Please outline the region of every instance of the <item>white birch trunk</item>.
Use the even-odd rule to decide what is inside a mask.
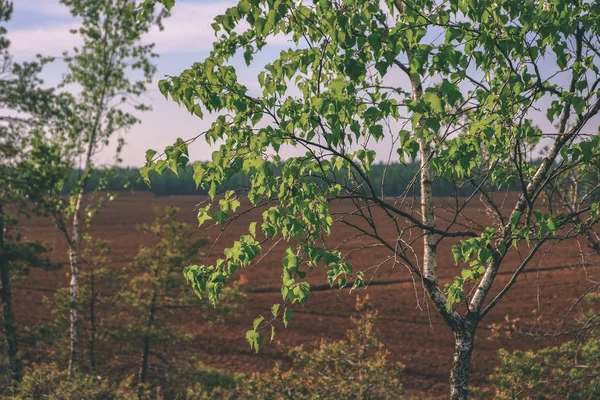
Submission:
[[[70,286],[71,305],[70,315],[71,319],[70,334],[71,344],[69,364],[69,376],[73,376],[77,362],[79,341],[78,336],[77,301],[77,289],[79,272],[78,265],[78,249],[81,230],[81,226],[80,215],[86,186],[88,182],[91,171],[92,163],[92,158],[96,149],[96,144],[101,123],[102,116],[106,107],[105,101],[107,80],[110,74],[109,68],[105,76],[103,91],[98,104],[94,120],[94,124],[90,133],[84,166],[84,176],[81,182],[74,209],[73,223],[70,244],[71,279]]]
[[[432,185],[434,177],[432,169],[429,162],[431,157],[431,150],[429,145],[424,137],[420,137],[418,140],[420,151],[421,163],[420,188],[422,223],[426,226],[432,228],[435,226],[435,215],[433,203],[432,189]],[[430,231],[425,230],[423,240],[424,247],[423,274],[424,278],[433,283],[437,283],[437,265],[436,242],[435,235]],[[420,83],[416,87],[413,83],[413,100],[419,101],[422,94]]]
[[[77,308],[78,304],[77,295],[78,279],[79,275],[78,258],[78,250],[80,231],[80,215],[84,192],[82,188],[78,194],[75,206],[73,220],[72,232],[69,251],[71,271],[70,292],[70,344],[69,373],[70,378],[74,375],[77,363],[79,346]]]
[[[450,399],[455,400],[465,400],[468,396],[468,381],[470,370],[470,363],[473,350],[473,342],[477,321],[461,318],[455,310],[445,311],[446,297],[440,289],[437,282],[437,254],[435,234],[429,229],[423,229],[423,244],[424,248],[423,265],[423,279],[430,297],[454,334],[455,338],[455,350],[450,375]],[[418,138],[419,152],[421,162],[420,179],[421,221],[426,228],[435,228],[435,215],[432,190],[434,175],[430,162],[432,155],[431,146],[421,132]],[[407,69],[406,71],[410,78],[413,101],[420,101],[423,92],[420,77]],[[402,1],[396,0],[395,4],[399,12],[403,12],[404,5]],[[407,53],[410,66],[411,52],[408,48]],[[421,120],[418,127],[420,130],[423,126],[423,121]]]

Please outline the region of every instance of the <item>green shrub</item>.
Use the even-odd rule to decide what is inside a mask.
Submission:
[[[240,374],[237,375],[228,373],[219,369],[208,366],[202,363],[196,363],[198,364],[185,375],[186,381],[194,383],[186,389],[185,400],[209,400],[232,399],[238,399],[235,396],[235,389],[239,382],[243,382],[244,377]]]
[[[491,377],[491,381],[496,391],[496,399],[553,399],[557,398],[573,400],[586,399],[600,399],[600,336],[595,329],[600,321],[599,314],[589,314],[576,330],[580,332],[586,332],[586,336],[578,340],[570,341],[558,347],[547,348],[537,352],[531,351],[519,351],[509,352],[505,350],[500,350],[500,366],[496,369]]]
[[[0,340],[0,399],[10,389],[12,380],[12,375],[10,366],[10,362],[8,357],[6,341],[4,340]]]
[[[195,392],[193,399],[233,399],[248,400],[252,399],[273,400],[293,399],[297,400],[336,399],[402,399],[403,390],[399,379],[403,369],[402,364],[388,361],[388,352],[376,334],[374,326],[376,315],[366,300],[360,301],[356,304],[361,316],[352,320],[356,328],[348,331],[346,340],[330,343],[322,341],[316,349],[308,351],[298,346],[288,351],[293,367],[288,371],[283,371],[278,364],[268,373],[258,373],[237,378],[237,388],[229,390],[216,390]]]
[[[136,398],[136,392],[131,390],[129,379],[116,386],[112,385],[98,377],[84,374],[76,374],[72,379],[68,379],[68,371],[62,370],[55,364],[35,364],[26,370],[22,381],[16,388],[12,396],[7,396],[7,399],[18,400],[36,400],[40,399],[55,400],[127,400]]]

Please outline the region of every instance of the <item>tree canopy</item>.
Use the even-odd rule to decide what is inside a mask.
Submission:
[[[419,280],[435,308],[455,335],[456,343],[451,379],[451,398],[466,398],[468,369],[474,335],[479,322],[502,298],[546,242],[569,239],[591,229],[598,221],[598,205],[585,196],[579,198],[574,209],[565,212],[560,201],[546,190],[582,165],[599,166],[600,138],[592,121],[600,109],[600,3],[591,1],[431,0],[368,2],[352,0],[287,1],[271,0],[242,0],[214,20],[216,39],[210,55],[179,74],[158,82],[161,92],[200,118],[215,117],[211,127],[200,137],[215,148],[210,163],[194,163],[194,179],[216,201],[199,210],[199,223],[214,220],[223,225],[238,212],[241,196],[265,211],[214,265],[192,265],[184,272],[198,294],[217,301],[223,285],[237,269],[254,263],[266,237],[290,242],[282,258],[282,303],[274,308],[274,317],[289,322],[287,307],[307,300],[311,287],[304,279],[306,272],[322,264],[332,285],[357,287],[365,283],[364,272],[353,267],[339,250],[325,246],[321,239],[332,231],[334,220],[329,204],[338,199],[354,203],[354,211],[334,218],[387,249],[393,262],[404,263]],[[421,163],[411,182],[420,184],[420,210],[411,208],[404,193],[391,200],[384,198],[382,184],[373,182],[368,176],[375,159]],[[180,139],[161,154],[149,149],[142,174],[185,166],[189,160],[187,141]],[[443,209],[432,205],[432,181],[440,176],[460,187],[471,184],[471,195]],[[436,250],[443,240],[458,240],[451,254],[462,270],[447,286],[438,281],[438,261],[453,258]],[[236,56],[243,57],[246,65],[259,64],[258,91],[242,80],[233,64]],[[492,217],[486,227],[461,214],[466,203],[480,200]],[[488,189],[519,185],[521,191],[508,209]],[[250,177],[249,190],[219,192],[224,183],[242,171]],[[261,57],[277,35],[290,43],[274,60],[264,64]],[[384,213],[398,233],[393,239],[380,236],[373,209]],[[257,350],[269,321],[259,317],[246,337]],[[499,269],[511,269],[513,277],[487,300]],[[527,248],[518,265],[505,265],[506,255]],[[292,146],[301,154],[282,160],[281,150]],[[412,247],[422,240],[423,256],[417,256]],[[281,169],[281,175],[273,174],[273,166]],[[170,8],[174,1],[161,1]]]

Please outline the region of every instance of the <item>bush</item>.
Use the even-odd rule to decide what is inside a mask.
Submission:
[[[287,351],[292,363],[292,368],[285,372],[279,364],[266,373],[257,373],[249,375],[232,374],[198,363],[190,367],[183,366],[176,374],[177,386],[159,388],[149,384],[143,385],[141,396],[146,399],[225,400],[281,400],[286,399],[311,400],[336,398],[362,400],[403,399],[403,390],[400,381],[403,365],[388,361],[389,353],[377,336],[374,325],[377,315],[366,299],[357,301],[358,318],[353,318],[354,328],[348,331],[345,339],[337,342],[322,341],[314,350],[307,350],[300,346]],[[137,379],[130,378],[117,386],[95,376],[79,373],[70,380],[66,371],[60,370],[56,364],[37,364],[25,371],[24,379],[7,399],[19,400],[30,399],[69,400],[115,400],[136,399],[138,395]]]
[[[558,398],[571,400],[600,398],[600,336],[595,329],[600,321],[599,314],[589,314],[575,331],[586,332],[585,336],[579,340],[570,341],[558,347],[547,348],[537,352],[531,351],[520,351],[508,352],[504,350],[500,350],[500,364],[491,377],[491,381],[496,391],[496,399],[550,399]]]
[[[357,307],[361,317],[353,319],[354,329],[348,331],[346,340],[330,343],[323,341],[315,350],[307,351],[301,347],[292,348],[288,353],[292,361],[293,369],[284,372],[278,364],[268,373],[238,377],[236,390],[219,390],[196,392],[193,399],[233,399],[248,400],[253,399],[272,400],[295,399],[299,400],[332,399],[402,399],[403,390],[399,378],[403,369],[401,363],[393,363],[388,360],[388,352],[377,336],[374,327],[376,315],[366,300],[357,300]]]
[[[12,374],[10,366],[10,362],[8,357],[6,341],[4,340],[0,340],[0,398],[10,389],[12,382]]]
[[[53,364],[35,364],[26,370],[22,381],[16,388],[12,396],[7,396],[7,399],[20,400],[42,399],[55,400],[76,400],[80,399],[91,400],[128,400],[136,398],[136,392],[131,389],[128,380],[117,386],[110,385],[107,381],[91,375],[77,374],[70,380],[67,371],[59,369],[57,365]]]

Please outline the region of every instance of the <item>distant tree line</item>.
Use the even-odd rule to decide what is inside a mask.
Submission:
[[[93,171],[85,190],[91,191],[101,187],[105,190],[117,192],[126,191],[142,191],[151,192],[157,195],[207,195],[207,189],[197,188],[193,178],[193,171],[190,164],[184,169],[180,169],[177,174],[170,170],[166,170],[160,175],[154,171],[150,172],[151,187],[143,181],[138,168],[132,167],[105,169]],[[370,171],[370,181],[378,184],[377,190],[383,190],[385,196],[399,196],[404,194],[410,196],[418,194],[420,190],[420,182],[414,178],[418,173],[419,163],[410,163],[405,165],[400,163],[386,164],[381,163],[372,165]],[[462,197],[470,195],[473,191],[473,183],[469,182],[458,183],[438,177],[433,181],[433,196],[445,197],[456,196]],[[233,189],[244,189],[250,186],[249,176],[243,173],[239,173],[234,176],[220,189],[224,192]],[[63,193],[69,193],[74,185],[78,182],[81,171],[73,170],[63,189]],[[493,188],[487,187],[487,191],[502,190],[517,190],[519,185],[515,183],[501,188]],[[336,180],[343,181],[343,177],[341,176]],[[275,171],[277,175],[281,171]]]

